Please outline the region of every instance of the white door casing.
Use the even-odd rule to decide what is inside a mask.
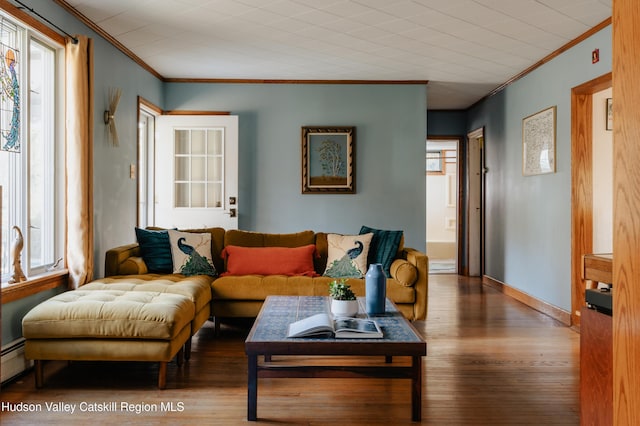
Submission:
[[[218,226],[227,229],[238,229],[238,117],[230,115],[166,115],[157,117],[157,129],[155,157],[155,192],[154,196],[155,226],[166,228],[188,229],[214,227]]]

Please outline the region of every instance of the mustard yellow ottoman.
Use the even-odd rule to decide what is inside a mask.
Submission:
[[[210,304],[212,296],[211,287],[211,277],[203,275],[191,276],[187,277],[179,274],[164,275],[154,274],[144,275],[114,276],[95,280],[81,287],[82,291],[94,290],[98,291],[109,290],[137,291],[180,294],[189,298],[194,305],[195,313],[191,323],[191,334],[194,335],[210,317]],[[185,359],[189,359],[191,350],[191,338],[186,343],[184,354]]]
[[[62,293],[37,305],[25,315],[22,322],[23,334],[25,340],[25,357],[35,360],[36,376],[36,387],[43,387],[43,360],[98,361],[140,361],[159,362],[158,388],[165,389],[167,363],[177,356],[177,363],[181,365],[184,346],[191,337],[191,323],[195,314],[194,303],[186,296],[179,294],[152,292],[112,290],[79,290]]]

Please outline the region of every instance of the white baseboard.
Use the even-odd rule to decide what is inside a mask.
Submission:
[[[25,339],[21,338],[13,341],[2,347],[1,352],[1,377],[0,381],[4,383],[23,373],[25,371],[33,366],[33,360],[27,360],[24,355],[24,349]]]

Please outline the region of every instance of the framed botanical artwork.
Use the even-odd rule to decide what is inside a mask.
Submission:
[[[443,159],[443,151],[439,150],[427,150],[426,155],[426,174],[444,174]]]
[[[302,131],[302,194],[317,193],[342,193],[351,194],[355,193],[355,127],[339,127],[335,126],[319,127],[303,126]]]
[[[556,161],[555,157],[556,149],[556,106],[553,106],[536,113],[523,119],[522,128],[522,137],[523,151],[522,158],[523,176],[537,175],[556,172]]]
[[[612,98],[607,98],[606,101],[606,130],[613,130],[613,115]]]

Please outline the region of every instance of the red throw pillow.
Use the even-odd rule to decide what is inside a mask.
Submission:
[[[314,269],[314,261],[315,245],[307,245],[299,247],[244,247],[231,245],[224,248],[222,255],[227,261],[226,271],[220,276],[231,275],[295,275],[318,276]]]

